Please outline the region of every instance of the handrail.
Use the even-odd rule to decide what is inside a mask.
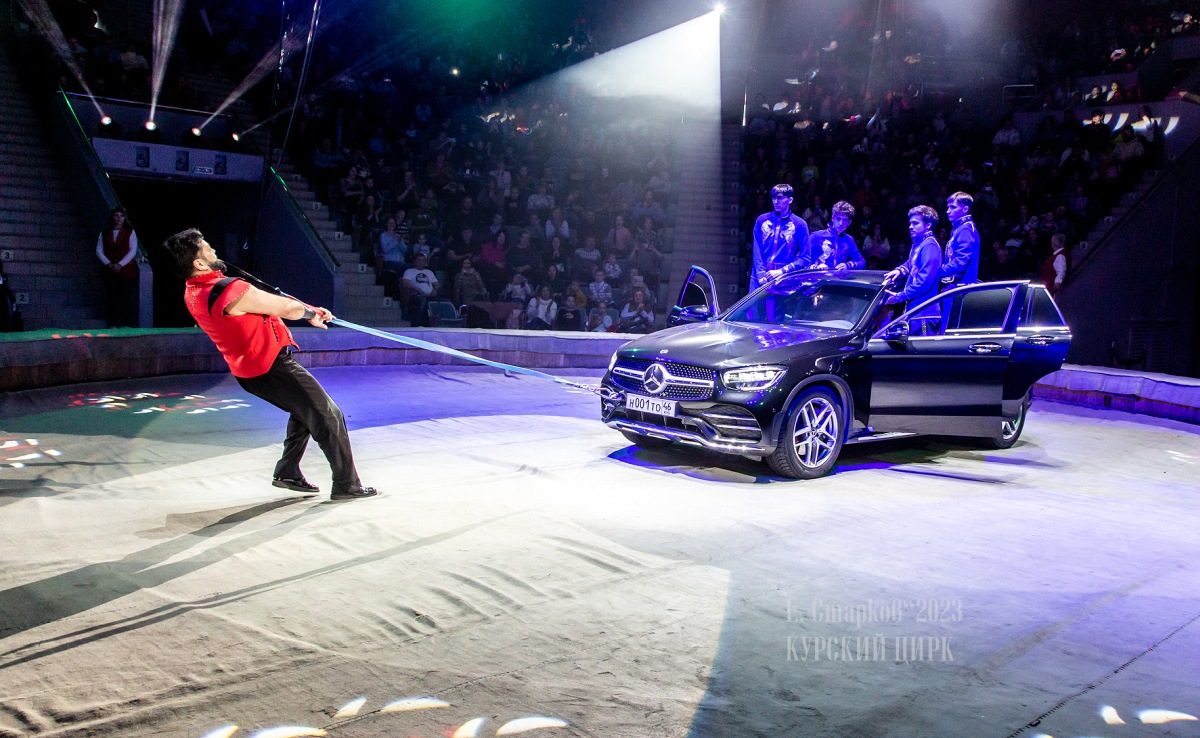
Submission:
[[[76,141],[86,145],[86,150],[91,156],[84,155],[84,162],[95,180],[106,202],[110,209],[121,205],[119,198],[98,155],[93,146],[70,100],[71,95],[60,87],[57,91],[79,134]]]
[[[287,205],[306,225],[307,229],[321,246],[332,261],[336,269],[342,265],[332,250],[321,236],[314,225],[292,195],[286,181],[273,166],[268,166],[269,171],[283,188],[288,195],[285,199]]]
[[[1159,172],[1159,176],[1154,180],[1149,188],[1139,196],[1135,197],[1133,201],[1125,208],[1125,212],[1113,221],[1109,229],[1082,257],[1078,262],[1073,265],[1071,272],[1064,281],[1064,286],[1072,281],[1072,276],[1078,272],[1080,268],[1091,259],[1092,255],[1099,251],[1102,244],[1106,246],[1118,228],[1131,217],[1138,205],[1145,201],[1161,187],[1170,171],[1169,167]],[[1195,153],[1200,145],[1200,138],[1196,139],[1181,156],[1176,158],[1176,164]]]
[[[148,102],[98,96],[90,97],[82,93],[68,92],[68,96],[100,102],[148,109],[152,105]],[[207,117],[227,118],[234,119],[234,116],[229,113],[186,108],[160,104],[155,104],[155,110],[191,114]]]

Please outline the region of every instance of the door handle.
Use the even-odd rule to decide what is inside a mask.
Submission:
[[[1027,341],[1030,345],[1039,346],[1044,346],[1052,344],[1055,340],[1054,336],[1046,335],[1036,335],[1028,338]]]
[[[994,353],[1002,348],[1001,344],[993,343],[977,343],[969,346],[968,348],[971,353],[978,354]]]

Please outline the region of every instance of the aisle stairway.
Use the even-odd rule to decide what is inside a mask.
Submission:
[[[1156,182],[1164,173],[1162,169],[1149,169],[1144,172],[1133,190],[1122,195],[1118,203],[1106,214],[1095,223],[1085,239],[1079,242],[1073,249],[1073,259],[1078,263],[1109,234],[1126,213],[1153,187]]]
[[[75,212],[74,197],[30,102],[5,51],[0,51],[0,130],[0,254],[27,331],[43,328],[85,329],[104,328],[104,296],[99,265],[93,254],[96,236],[103,224],[82,224]]]
[[[338,263],[345,287],[345,303],[339,316],[351,322],[377,326],[399,326],[404,324],[398,302],[384,295],[384,287],[377,285],[373,267],[364,261],[355,250],[351,235],[340,231],[336,220],[329,207],[318,200],[305,177],[299,174],[292,165],[285,160],[277,169],[289,192]]]

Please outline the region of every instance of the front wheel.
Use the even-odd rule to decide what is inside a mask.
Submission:
[[[1031,399],[1030,394],[1027,393],[1020,406],[1017,416],[1010,420],[1003,420],[998,434],[983,441],[987,447],[1001,450],[1010,448],[1016,444],[1022,433]]]
[[[827,388],[815,387],[802,392],[793,402],[776,450],[766,458],[770,468],[781,476],[799,479],[815,479],[827,474],[835,464],[843,444],[844,436],[844,412],[837,396]]]

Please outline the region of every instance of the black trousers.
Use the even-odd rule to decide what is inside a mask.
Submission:
[[[109,327],[138,327],[138,280],[122,277],[114,273],[109,268],[103,268],[102,277],[106,292],[105,317]]]
[[[331,466],[334,490],[343,490],[361,485],[354,463],[346,425],[342,411],[314,377],[293,359],[289,349],[284,348],[266,374],[248,379],[236,378],[243,389],[290,414],[282,456],[274,469],[275,478],[301,478],[299,463],[304,454],[310,436],[317,442]]]

